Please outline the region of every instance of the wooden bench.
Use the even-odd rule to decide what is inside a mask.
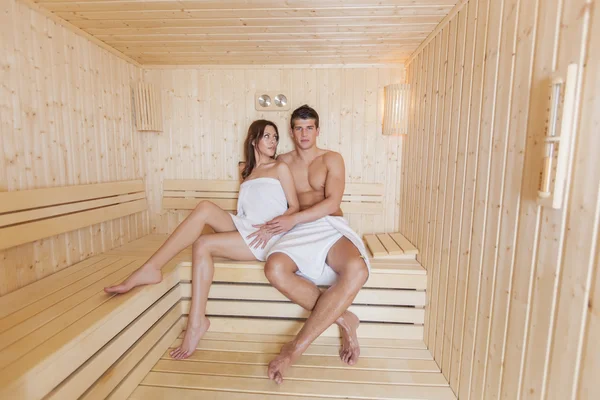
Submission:
[[[175,283],[168,280],[149,290],[142,290],[129,301],[125,298],[112,298],[103,292],[104,285],[119,282],[141,264],[136,257],[94,256],[6,296],[0,297],[0,398],[64,398],[77,397],[87,389],[86,382],[93,381],[114,361],[107,357],[109,353],[118,356],[117,352],[140,338],[130,332],[142,332],[158,318],[152,307],[168,290],[174,290]],[[147,209],[144,181],[140,180],[62,187],[57,187],[0,193],[0,250],[142,212]],[[173,307],[180,297],[178,291],[161,301],[159,308]],[[110,343],[111,352],[95,353]]]
[[[170,210],[193,210],[202,199],[212,201],[226,211],[235,211],[237,207],[237,199],[240,185],[238,181],[224,180],[165,180],[163,184],[163,209]],[[341,207],[344,214],[379,214],[383,212],[384,185],[377,183],[351,183],[346,185]]]
[[[364,236],[364,240],[373,257],[377,259],[400,259],[407,255],[413,255],[416,257],[418,251],[415,246],[411,243],[399,232],[393,233],[369,234]]]
[[[278,386],[266,379],[266,364],[299,329],[308,313],[288,300],[268,284],[263,271],[263,263],[216,260],[214,282],[210,292],[207,313],[211,320],[211,328],[189,361],[175,362],[168,357],[168,350],[181,342],[188,314],[191,294],[191,249],[184,250],[163,269],[163,280],[160,284],[137,288],[124,295],[115,296],[104,293],[103,287],[121,281],[144,262],[166,239],[167,235],[150,235],[81,262],[5,296],[0,298],[0,398],[39,399],[90,399],[161,398],[170,396],[239,399],[292,399],[296,396],[345,397],[361,394],[362,398],[408,398],[455,399],[423,341],[426,272],[411,254],[396,260],[372,259],[372,275],[350,308],[362,319],[358,333],[362,347],[362,358],[356,366],[347,369],[338,358],[339,332],[334,326],[328,329],[289,372],[282,398]],[[173,197],[174,200],[188,200],[189,205],[211,196],[213,192],[234,193],[230,186],[201,186],[207,183],[198,183],[192,191],[210,193],[204,197]],[[61,219],[68,227],[46,227],[44,232],[66,231],[82,225],[71,219]],[[20,225],[35,229],[43,219],[22,219],[14,225],[4,225],[4,230]],[[114,197],[136,202],[143,198],[131,199],[131,193],[112,193],[102,198]],[[230,201],[229,209],[235,209],[234,194],[217,198]],[[40,236],[21,227],[26,236],[18,242]],[[122,207],[120,200],[101,207]],[[76,197],[78,203],[98,200]],[[61,213],[46,218],[61,218],[70,215]],[[98,217],[86,217],[89,223],[96,223]],[[377,202],[365,202],[368,211]],[[363,207],[352,197],[353,207]],[[123,210],[104,214],[113,217]],[[29,210],[21,208],[12,212],[20,213]],[[56,195],[63,203],[65,196]]]
[[[0,250],[89,226],[139,212],[147,209],[144,183],[140,180],[133,181],[111,182],[107,183],[6,192],[0,192]]]

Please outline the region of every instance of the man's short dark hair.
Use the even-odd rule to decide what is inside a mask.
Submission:
[[[292,114],[290,123],[293,130],[294,126],[294,121],[298,119],[306,120],[313,119],[315,120],[315,127],[319,129],[319,115],[314,109],[309,106],[305,104],[301,106],[294,110]]]

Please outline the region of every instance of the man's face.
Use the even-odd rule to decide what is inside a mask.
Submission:
[[[316,127],[316,121],[313,119],[309,119],[305,120],[301,119],[296,119],[294,122],[294,126],[292,129],[292,133],[296,146],[302,149],[308,149],[316,146],[316,140],[319,133],[319,128]]]

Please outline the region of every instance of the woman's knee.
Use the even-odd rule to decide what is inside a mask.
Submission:
[[[193,253],[197,255],[201,255],[203,254],[210,255],[212,250],[211,244],[211,240],[209,236],[210,235],[201,235],[200,237],[193,242],[192,249]]]
[[[193,209],[192,213],[195,217],[200,218],[206,219],[206,217],[208,214],[212,205],[211,201],[203,200]]]

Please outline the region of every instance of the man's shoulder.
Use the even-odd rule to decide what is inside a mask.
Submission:
[[[343,163],[344,161],[342,156],[340,153],[330,150],[324,150],[324,154],[322,156],[325,163]]]

